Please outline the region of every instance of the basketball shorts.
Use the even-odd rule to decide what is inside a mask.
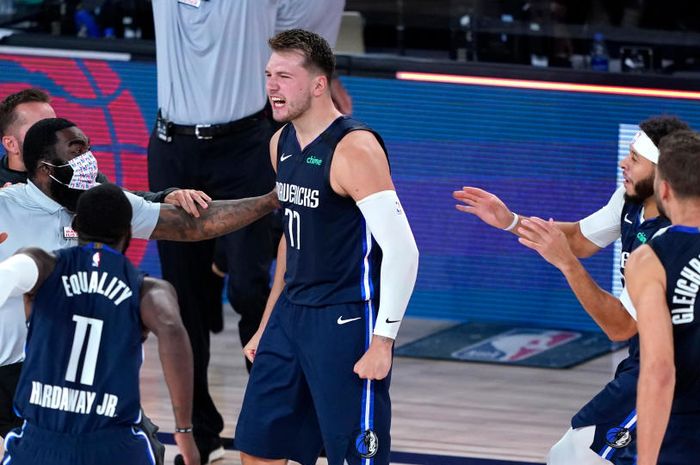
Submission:
[[[595,433],[590,448],[594,453],[616,465],[633,465],[636,452],[636,427],[637,423],[636,406],[636,398],[638,375],[638,368],[619,373],[615,378],[608,384],[572,418],[572,426],[574,430],[589,426],[595,426]]]
[[[9,465],[96,465],[155,465],[155,459],[147,435],[138,427],[123,427],[82,434],[57,433],[37,427],[25,422],[23,426],[14,430],[8,434],[5,443],[6,452],[2,463]]]
[[[366,351],[371,339],[376,311],[372,302],[316,307],[309,307],[292,304],[282,294],[274,308],[258,347],[235,433],[235,447],[246,454],[267,459],[290,459],[305,465],[314,465],[323,446],[330,465],[389,465],[391,407],[389,395],[390,376],[380,381],[361,380],[353,371],[353,367]]]

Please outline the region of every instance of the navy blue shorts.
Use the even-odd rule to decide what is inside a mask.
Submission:
[[[365,352],[370,342],[376,311],[372,302],[336,305],[319,308],[294,305],[281,295],[274,309],[258,347],[235,433],[235,448],[253,456],[270,459],[292,459],[304,465],[314,465],[323,445],[330,465],[342,465],[346,460],[349,465],[389,465],[391,407],[389,395],[390,376],[380,381],[361,380],[353,371],[353,367]]]
[[[636,449],[636,396],[638,377],[638,369],[621,372],[608,384],[572,418],[572,427],[577,428],[594,425],[596,428],[593,442],[590,447],[594,452],[616,465],[631,465],[635,463]]]
[[[138,427],[122,427],[90,433],[78,434],[59,433],[42,429],[25,422],[23,426],[14,430],[8,434],[5,440],[6,453],[3,463],[9,465],[33,465],[37,464],[48,465],[155,465],[155,459],[146,435]]]

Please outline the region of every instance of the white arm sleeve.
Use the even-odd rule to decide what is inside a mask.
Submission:
[[[624,206],[624,187],[620,187],[614,193],[607,204],[603,208],[583,219],[579,223],[580,230],[584,236],[598,247],[603,248],[607,246],[619,238],[621,233],[621,228],[620,224],[621,220],[622,210]]]
[[[0,309],[5,304],[6,300],[10,297],[21,295],[29,291],[34,287],[38,280],[38,267],[35,261],[27,255],[22,254],[18,254],[10,257],[0,263]]]
[[[148,201],[125,190],[124,193],[131,204],[133,212],[132,223],[131,221],[132,231],[132,237],[140,239],[149,239],[157,224],[160,213],[160,204]]]
[[[364,217],[371,233],[382,250],[382,261],[380,273],[380,299],[377,319],[374,330],[375,335],[395,339],[415,284],[418,267],[418,250],[408,221],[395,191],[381,191],[358,201],[357,205]]]
[[[635,321],[637,320],[637,313],[636,309],[626,288],[623,288],[622,292],[619,299],[628,313],[632,316]]]

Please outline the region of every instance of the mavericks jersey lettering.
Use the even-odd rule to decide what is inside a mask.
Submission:
[[[93,244],[56,251],[56,267],[36,294],[29,323],[25,360],[15,398],[15,407],[19,416],[36,426],[56,432],[79,434],[119,425],[132,425],[140,420],[139,374],[142,358],[140,303],[142,276],[123,255],[105,246],[98,248]]]
[[[384,148],[383,142],[378,134],[359,121],[346,117],[339,117],[321,134],[302,151],[292,124],[288,124],[282,129],[277,150],[277,186],[279,200],[284,210],[283,227],[287,246],[285,282],[285,295],[293,304],[319,306],[366,301],[378,297],[381,251],[372,237],[361,213],[352,198],[341,196],[334,192],[330,184],[330,168],[336,146],[345,135],[358,129],[372,132]]]
[[[676,383],[672,408],[672,414],[700,413],[700,304],[698,297],[700,286],[700,231],[697,227],[672,226],[663,234],[651,241],[650,245],[660,261],[666,273],[666,298],[669,309],[673,332],[674,354],[676,370]]]

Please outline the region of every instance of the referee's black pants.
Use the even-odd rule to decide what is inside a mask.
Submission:
[[[256,124],[238,131],[206,140],[186,135],[173,135],[171,143],[160,140],[154,130],[151,135],[148,150],[149,183],[151,190],[158,191],[168,187],[192,188],[202,190],[214,199],[235,199],[265,194],[273,188],[275,179],[269,156],[269,141],[272,134],[272,127],[267,119],[261,118]],[[176,288],[183,323],[188,332],[192,347],[194,362],[194,386],[193,415],[194,435],[202,444],[219,435],[223,428],[223,420],[209,393],[207,373],[210,356],[209,316],[213,306],[221,307],[221,290],[211,269],[214,252],[214,240],[193,243],[158,241],[158,248],[163,276]],[[247,343],[258,328],[269,292],[270,267],[279,237],[273,230],[273,215],[268,215],[249,226],[222,238],[229,272],[229,284],[228,295],[233,309],[242,316],[239,325],[241,344]]]

